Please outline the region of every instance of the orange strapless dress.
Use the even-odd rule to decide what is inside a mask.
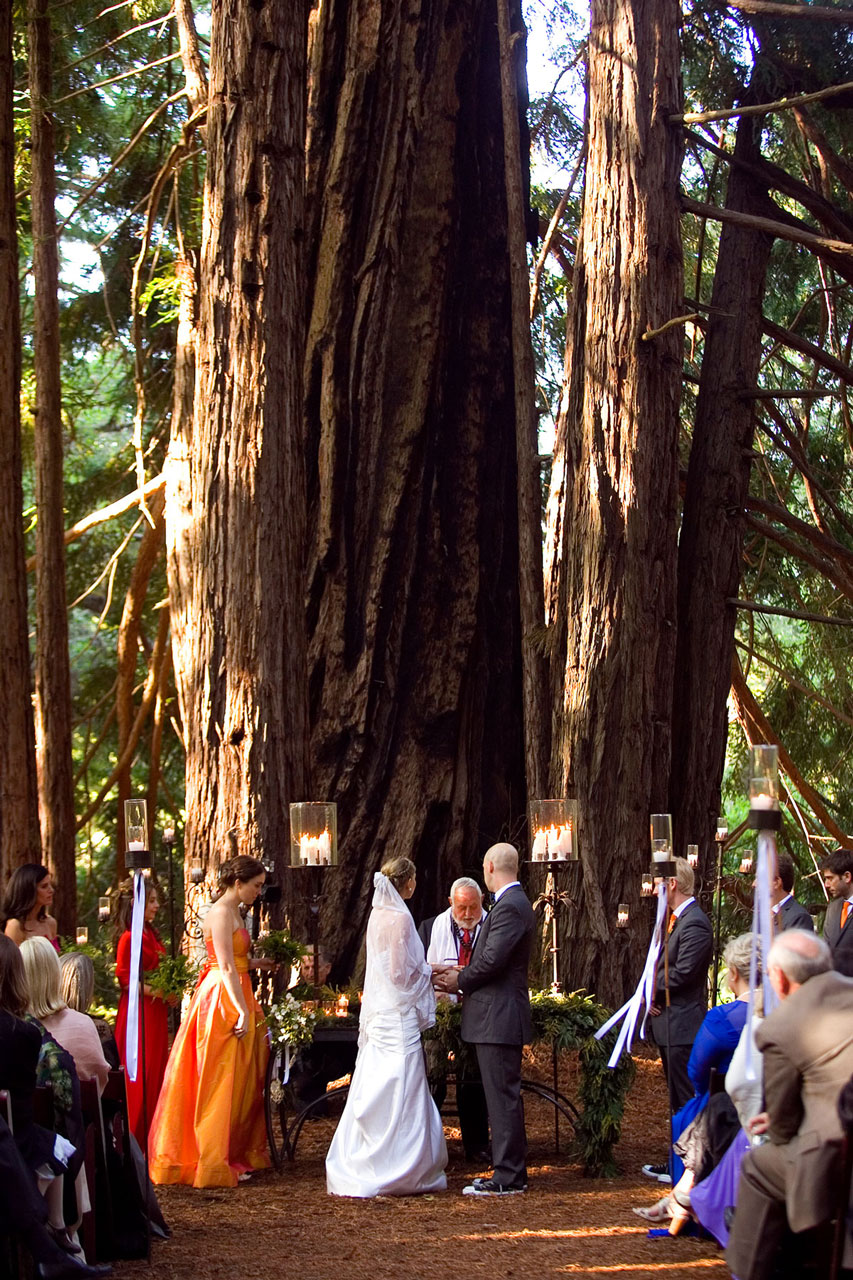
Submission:
[[[149,1137],[150,1177],[157,1184],[181,1183],[198,1187],[235,1186],[239,1173],[271,1166],[267,1150],[263,1097],[268,1048],[262,1010],[255,999],[248,974],[249,933],[243,928],[233,934],[234,957],[249,1015],[247,1034],[239,1039],[231,1032],[238,1015],[225,987],[211,941],[206,942],[208,961],[174,1042]]]

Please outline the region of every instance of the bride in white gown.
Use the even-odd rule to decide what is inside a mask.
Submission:
[[[410,1195],[446,1189],[447,1151],[439,1114],[428,1088],[420,1032],[435,1022],[435,1002],[430,968],[406,902],[415,889],[415,866],[409,859],[395,858],[374,876],[374,897],[367,930],[365,983],[360,1012],[359,1050],[347,1102],[326,1160],[327,1189],[330,1194],[366,1198],[382,1195]]]

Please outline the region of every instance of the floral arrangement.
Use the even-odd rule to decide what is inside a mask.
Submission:
[[[173,957],[163,955],[157,968],[144,973],[144,983],[165,1000],[181,1000],[186,992],[196,986],[199,973],[199,966],[189,961],[184,954],[180,953]]]
[[[295,939],[285,930],[273,930],[259,937],[253,944],[253,952],[280,965],[284,968],[291,968],[301,960],[304,955],[308,954],[308,949]]]
[[[295,1049],[311,1042],[317,1019],[316,1011],[305,1007],[288,993],[284,993],[280,998],[273,1003],[267,1016],[267,1022],[272,1048],[279,1048],[287,1045]]]

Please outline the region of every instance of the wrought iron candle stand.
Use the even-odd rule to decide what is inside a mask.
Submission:
[[[723,855],[728,841],[728,823],[724,814],[718,818],[715,839],[717,848],[715,878],[714,933],[714,951],[713,980],[711,996],[711,1004],[714,1008],[717,1004],[720,956],[721,928],[722,894]]]
[[[304,896],[309,908],[310,930],[310,941],[313,954],[313,984],[315,1001],[320,999],[319,971],[319,923],[320,909],[323,898],[323,883],[325,870],[338,865],[337,833],[337,805],[333,802],[304,801],[290,804],[290,843],[291,847],[290,866],[292,870],[304,870],[308,877],[308,890]]]

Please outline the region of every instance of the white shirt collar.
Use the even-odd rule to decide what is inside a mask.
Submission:
[[[793,893],[791,891],[776,904],[772,906],[772,910],[773,914],[778,914],[783,906],[790,900],[793,898]]]
[[[674,908],[672,913],[675,918],[680,917],[687,908],[695,901],[695,897],[691,896],[682,903],[676,908]]]
[[[516,880],[503,886],[495,892],[494,897],[496,903],[507,890],[513,887],[520,887],[520,881]]]

